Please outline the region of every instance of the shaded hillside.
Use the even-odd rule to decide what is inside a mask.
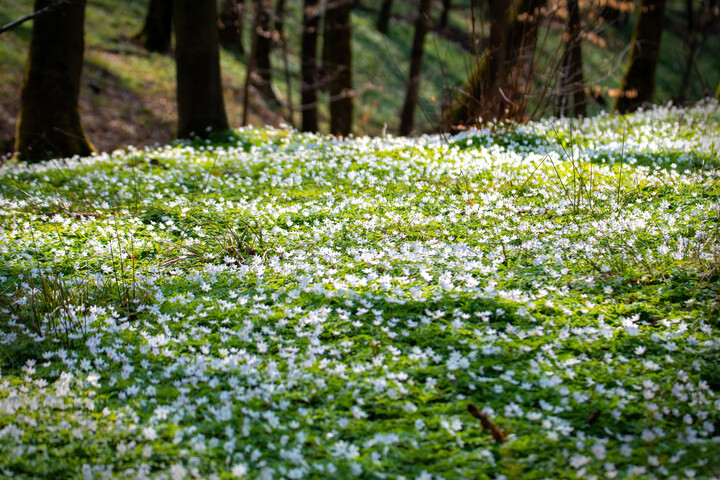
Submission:
[[[131,40],[140,29],[146,6],[146,0],[99,0],[90,2],[87,9],[85,65],[80,103],[83,121],[89,136],[102,152],[129,145],[140,147],[172,140],[175,127],[174,61],[171,56],[148,53]],[[374,135],[396,131],[406,83],[413,30],[414,4],[409,0],[396,0],[389,35],[380,35],[375,26],[380,0],[364,0],[352,15],[354,82],[356,98],[354,130],[357,135]],[[437,131],[442,111],[456,93],[474,62],[472,40],[488,30],[479,20],[473,30],[467,0],[453,2],[446,30],[429,34],[425,44],[425,56],[416,125],[417,132]],[[590,31],[584,42],[586,85],[607,103],[612,90],[617,88],[632,27],[632,15],[624,20]],[[287,104],[269,107],[252,89],[250,123],[257,125],[299,122],[299,40],[299,7],[290,1],[286,26],[289,49],[288,66],[291,83],[288,88],[280,50],[273,53],[274,80],[278,95]],[[32,21],[4,35],[0,46],[0,155],[12,151],[20,88]],[[683,2],[671,2],[670,13],[672,20],[665,34],[658,74],[656,98],[662,104],[675,97],[686,60],[687,43],[683,41]],[[562,23],[551,13],[539,36],[538,69],[530,96],[531,112],[540,117],[551,113],[548,107],[554,87]],[[238,126],[241,120],[246,57],[222,51],[222,66],[226,105],[231,126]],[[699,54],[687,91],[687,99],[693,101],[714,90],[720,70],[720,58],[711,54],[719,48],[716,31],[711,31],[705,47]],[[4,24],[30,12],[30,1],[6,0],[0,4],[0,23]],[[321,129],[327,121],[327,97],[320,95]],[[442,2],[434,2],[432,17],[438,19]],[[605,108],[599,103],[592,103],[589,114],[595,114]],[[287,103],[289,91],[296,112],[290,117]]]

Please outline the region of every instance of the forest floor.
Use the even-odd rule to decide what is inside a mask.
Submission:
[[[580,121],[548,119],[519,126],[500,125],[450,136],[337,138],[270,128],[246,128],[218,134],[211,140],[180,141],[153,149],[132,148],[86,158],[0,165],[0,447],[0,476],[11,478],[267,479],[344,478],[440,479],[713,478],[720,476],[720,169],[720,105],[713,101],[689,109],[659,108],[627,116],[600,116]]]

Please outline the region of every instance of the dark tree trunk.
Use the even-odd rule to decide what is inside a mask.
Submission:
[[[492,112],[497,119],[497,109],[493,107],[501,104],[499,88],[501,87],[501,81],[504,77],[506,63],[507,42],[509,39],[507,34],[508,30],[509,18],[511,3],[505,0],[489,0],[491,25],[490,34],[490,47],[491,51],[488,60],[488,70],[485,80],[484,90],[480,96],[484,112]]]
[[[420,0],[419,11],[416,23],[412,50],[409,80],[406,92],[405,100],[401,116],[401,122],[399,132],[400,136],[405,136],[410,135],[413,129],[414,121],[414,112],[417,104],[419,93],[424,47],[424,40],[429,26],[430,0]]]
[[[499,109],[503,106],[499,92],[500,80],[504,75],[506,44],[508,40],[508,20],[510,8],[510,2],[499,0],[489,0],[490,37],[488,46],[479,58],[468,82],[465,87],[459,108],[454,108],[453,123],[474,122],[479,118],[486,120],[497,118]]]
[[[277,99],[272,87],[272,71],[270,59],[270,55],[272,47],[272,30],[271,26],[272,10],[270,0],[256,0],[255,5],[255,13],[258,27],[253,34],[257,36],[257,41],[254,66],[254,74],[252,78],[252,83],[264,97],[274,103],[277,103]]]
[[[244,13],[244,0],[223,0],[220,12],[219,31],[219,39],[221,44],[230,49],[242,54],[244,51],[242,40],[243,21]]]
[[[350,20],[351,0],[333,0],[328,4],[325,16],[324,35],[325,48],[324,48],[326,64],[325,68],[327,87],[330,98],[330,134],[342,136],[348,136],[352,130],[353,98],[352,83],[351,48],[351,27]]]
[[[541,12],[547,0],[522,0],[511,14],[508,29],[508,40],[506,48],[506,66],[500,95],[506,106],[499,113],[499,118],[509,118],[522,119],[525,112],[527,101],[527,92],[532,84],[531,79],[534,75],[537,35]]]
[[[85,0],[72,0],[60,4],[50,12],[35,17],[31,37],[25,77],[21,93],[21,108],[18,119],[15,149],[19,160],[36,161],[52,157],[86,156],[95,151],[82,128],[78,108],[78,104],[84,49],[84,30]],[[53,0],[34,0],[35,12],[51,4]]]
[[[693,0],[686,0],[686,41],[688,48],[688,54],[685,67],[683,73],[676,100],[677,104],[683,104],[686,99],[686,91],[688,87],[691,73],[695,60],[696,53],[699,49],[699,45],[698,38],[699,34],[696,30],[694,18]],[[701,29],[701,35],[704,39],[706,35],[707,26],[706,22],[702,22]]]
[[[664,22],[665,0],[641,0],[637,8],[635,28],[631,44],[631,50],[627,68],[620,87],[620,95],[616,100],[613,111],[621,113],[633,112],[645,104],[651,101],[655,85],[655,75],[660,49],[660,43]]]
[[[318,132],[317,99],[317,42],[320,17],[319,0],[304,0],[303,13],[302,58],[302,83],[301,87],[302,131],[311,132]]]
[[[391,15],[392,5],[392,0],[383,0],[380,11],[378,16],[377,27],[378,31],[382,33],[387,34],[389,29],[389,23]]]
[[[284,27],[286,15],[286,0],[277,0],[275,10],[274,25],[274,29],[278,37],[279,38],[283,38],[284,32]]]
[[[559,93],[556,100],[555,111],[556,116],[566,116],[569,112],[570,97],[573,97],[573,114],[577,117],[586,115],[584,86],[581,42],[580,19],[578,0],[567,0],[567,7],[569,15],[565,51],[561,63],[561,67],[559,75]]]
[[[178,125],[178,137],[185,138],[195,135],[206,137],[210,130],[220,131],[229,129],[224,105],[220,71],[217,9],[215,0],[174,0],[174,22],[176,42]]]
[[[255,0],[255,4],[252,27],[251,50],[246,63],[246,76],[244,86],[242,126],[246,126],[248,121],[250,101],[250,86],[254,72],[256,59],[257,47],[259,37],[258,33],[260,29],[261,16],[258,14],[261,8],[260,4],[261,0]]]
[[[290,54],[287,42],[287,36],[284,30],[286,15],[286,9],[285,0],[278,0],[276,4],[274,27],[276,34],[277,42],[279,42],[282,51],[283,69],[284,76],[287,87],[287,103],[288,115],[287,119],[290,125],[294,127],[294,109],[293,98],[292,77],[290,73],[290,65],[289,56]]]
[[[439,30],[445,29],[447,27],[448,17],[451,7],[451,0],[443,0],[442,5],[443,3],[443,8],[438,22],[436,28]]]
[[[150,0],[147,14],[143,28],[136,36],[146,50],[153,52],[165,53],[170,51],[171,47],[172,22],[173,16],[173,0]]]
[[[446,115],[447,126],[451,128],[455,125],[506,118],[519,118],[523,114],[525,102],[522,81],[526,84],[533,71],[535,47],[540,8],[545,4],[545,0],[523,0],[512,9],[511,3],[498,0],[489,0],[491,27],[489,44],[480,55],[477,62]]]
[[[285,0],[278,0],[275,6],[275,18],[274,27],[275,33],[274,37],[276,42],[280,45],[280,49],[282,52],[283,70],[283,74],[285,78],[285,85],[287,85],[287,101],[286,103],[288,112],[287,121],[291,126],[295,126],[295,110],[293,103],[292,75],[290,75],[290,50],[287,43],[287,35],[285,32],[285,17],[287,13],[285,6]]]

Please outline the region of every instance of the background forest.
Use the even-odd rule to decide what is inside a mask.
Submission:
[[[446,129],[450,123],[468,123],[468,119],[448,116],[454,100],[472,94],[466,85],[494,40],[491,30],[498,15],[508,15],[492,3],[511,5],[507,2],[363,0],[351,4],[352,95],[351,132],[360,135],[377,135],[383,132],[420,133]],[[170,140],[176,132],[174,41],[172,35],[172,1],[129,1],[101,0],[88,2],[85,25],[85,49],[80,98],[81,119],[90,140],[103,152],[129,144],[141,146]],[[524,60],[524,70],[503,93],[518,107],[508,114],[520,120],[574,112],[563,104],[569,93],[580,91],[584,114],[591,115],[612,108],[628,59],[636,16],[634,2],[578,1],[520,2],[509,15],[525,15],[521,35],[534,36],[531,48],[519,41],[515,48]],[[329,131],[327,52],[323,38],[330,34],[323,27],[324,2],[304,2],[306,8],[314,9],[317,26],[303,27],[309,21],[299,1],[256,2],[229,0],[218,3],[223,93],[230,126],[243,123],[300,126],[308,109],[302,106],[301,90],[303,31],[317,27],[317,69],[314,77],[319,96],[316,104],[319,123],[303,129]],[[648,95],[654,102],[684,104],[715,94],[720,63],[717,57],[719,15],[717,1],[667,1],[654,90]],[[26,22],[4,34],[0,50],[0,148],[3,153],[13,152],[22,79],[33,22]],[[417,45],[413,53],[413,37],[423,16],[428,38],[418,46],[422,55],[417,108],[405,126],[400,125],[411,60],[419,55]],[[30,2],[11,1],[0,4],[0,23],[5,24],[32,13]],[[572,83],[565,80],[568,42],[580,45],[581,76]],[[243,109],[247,65],[250,59],[259,77],[250,79],[247,113]],[[497,99],[488,99],[497,104],[507,103]],[[577,5],[576,16],[568,13]],[[251,34],[255,25],[260,35]]]
[[[351,94],[344,112],[352,118],[343,133],[375,136],[384,132],[419,133],[445,130],[459,123],[472,123],[478,111],[449,115],[455,101],[481,95],[468,85],[488,49],[505,40],[492,37],[492,26],[519,15],[521,35],[534,37],[531,49],[521,40],[515,47],[523,71],[506,73],[507,88],[499,89],[506,98],[485,97],[508,112],[486,112],[486,117],[510,116],[521,121],[556,114],[595,113],[612,110],[630,55],[638,2],[584,1],[517,2],[509,9],[510,2],[363,0],[351,4]],[[273,125],[289,124],[305,130],[332,131],[328,79],[327,40],[325,1],[218,1],[222,90],[229,126],[236,127],[243,123]],[[90,140],[102,152],[129,145],[140,146],[167,142],[177,134],[175,43],[172,31],[172,2],[168,0],[88,1],[85,16],[85,47],[79,99],[82,124]],[[720,15],[716,0],[647,2],[665,7],[655,85],[645,96],[654,103],[687,104],[715,94],[720,69],[718,29]],[[0,154],[14,152],[21,88],[33,22],[29,21],[1,34],[0,62]],[[309,20],[302,7],[314,8],[317,27],[315,74],[318,100],[303,107],[302,84],[303,35]],[[412,58],[418,56],[412,44],[422,15],[428,33],[419,46],[422,54],[417,99],[405,100]],[[0,4],[0,24],[5,25],[34,11],[30,1],[10,0]],[[575,43],[581,47],[581,77],[568,80],[568,50]],[[247,109],[243,108],[247,65],[253,52],[256,74],[250,78]],[[409,101],[418,106],[401,126],[402,106]],[[317,105],[317,125],[302,123],[311,106]],[[576,112],[568,98],[579,91],[584,107]],[[577,3],[576,17],[569,13]],[[254,25],[262,35],[252,35]],[[331,51],[341,50],[337,41]]]

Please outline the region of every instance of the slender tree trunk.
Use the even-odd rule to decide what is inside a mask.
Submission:
[[[243,105],[242,126],[246,126],[248,121],[250,101],[249,100],[250,85],[252,82],[252,78],[255,68],[257,45],[258,43],[261,17],[259,13],[261,7],[259,4],[262,0],[255,0],[256,3],[253,16],[251,44],[251,49],[246,66],[246,76],[244,86]]]
[[[720,100],[720,82],[718,82],[718,83],[715,94],[715,99]]]
[[[258,28],[254,33],[257,37],[253,80],[253,84],[266,99],[277,104],[277,99],[272,87],[272,71],[270,59],[270,55],[272,47],[272,30],[271,26],[272,10],[270,0],[255,0],[256,10],[255,14],[258,19]]]
[[[576,117],[586,115],[582,57],[580,22],[578,0],[567,0],[566,4],[569,16],[565,51],[561,63],[561,69],[559,75],[560,87],[556,102],[555,115],[560,116],[566,116],[570,110],[569,106],[571,94],[573,99],[573,112]]]
[[[219,57],[219,35],[217,25],[217,9],[215,0],[174,0],[174,23],[176,35],[177,92],[178,114],[178,137],[185,138],[195,135],[206,138],[210,130],[221,131],[229,128],[224,105]]]
[[[61,4],[48,13],[35,17],[31,37],[25,77],[21,92],[21,108],[18,119],[15,149],[19,160],[36,161],[52,157],[86,156],[95,151],[81,125],[78,104],[84,49],[84,30],[85,0],[72,0]],[[34,0],[35,12],[47,7],[53,0]]]
[[[287,99],[288,121],[291,126],[294,126],[294,109],[293,98],[292,77],[290,73],[289,50],[287,42],[287,36],[284,30],[286,11],[285,0],[278,0],[276,4],[274,27],[278,41],[281,47],[282,53],[284,75],[287,88]]]
[[[328,91],[330,98],[330,134],[342,136],[348,136],[352,130],[353,98],[352,83],[351,46],[351,27],[350,20],[351,0],[333,0],[328,4],[325,16],[325,27],[324,34],[326,66],[325,70]]]
[[[284,29],[286,14],[286,0],[277,0],[275,9],[274,24],[274,29],[278,37],[278,38],[282,38],[284,34]]]
[[[419,11],[416,23],[412,50],[409,80],[406,92],[405,100],[401,116],[401,122],[399,132],[400,136],[409,136],[413,129],[415,108],[417,104],[419,93],[424,47],[424,40],[429,26],[430,0],[420,0]]]
[[[387,34],[389,30],[389,23],[391,15],[392,5],[392,0],[383,0],[379,14],[377,23],[377,27],[378,31],[384,34]]]
[[[219,30],[219,39],[221,44],[230,49],[242,54],[244,51],[242,39],[244,4],[244,0],[223,0],[220,13]]]
[[[317,42],[320,17],[319,0],[304,0],[303,17],[302,52],[302,83],[301,87],[302,131],[311,132],[318,132],[317,100]]]
[[[694,22],[693,0],[686,0],[686,41],[688,49],[688,54],[685,67],[676,99],[677,104],[683,104],[686,99],[686,91],[689,84],[691,72],[695,63],[695,59],[702,47],[707,37],[708,22],[701,22],[700,28],[696,29],[695,20]]]
[[[443,8],[438,22],[436,28],[438,30],[444,30],[447,26],[448,20],[448,16],[451,9],[451,0],[443,0],[442,5],[443,3]]]
[[[637,10],[635,28],[631,44],[631,50],[627,68],[620,87],[620,95],[616,100],[613,111],[621,113],[626,113],[634,111],[652,100],[655,84],[655,75],[660,49],[660,43],[664,22],[665,0],[640,0]]]
[[[583,68],[582,41],[580,17],[578,0],[568,0],[574,5],[570,12],[570,34],[572,41],[572,53],[570,61],[570,79],[573,85],[573,109],[575,117],[582,117],[586,116],[586,103],[584,79]]]

